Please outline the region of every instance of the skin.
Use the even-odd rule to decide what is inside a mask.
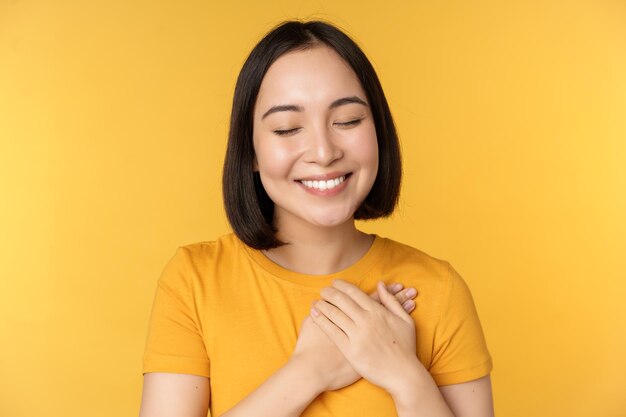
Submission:
[[[378,151],[374,122],[363,91],[354,72],[334,51],[323,45],[306,50],[288,53],[277,59],[265,75],[255,104],[253,138],[256,157],[255,167],[268,194],[275,204],[275,224],[279,238],[290,244],[263,252],[268,258],[290,270],[310,274],[327,274],[344,269],[358,261],[372,245],[373,237],[356,229],[353,214],[372,187],[378,167]],[[287,363],[223,416],[299,416],[319,394],[347,386],[362,377],[384,389],[393,397],[399,417],[429,416],[484,417],[493,416],[490,376],[461,384],[438,388],[415,354],[415,327],[409,313],[415,306],[412,302],[402,307],[402,303],[412,296],[387,290],[381,282],[375,294],[368,295],[349,283],[337,280],[332,286],[323,289],[309,316],[302,323],[294,351]],[[141,417],[206,416],[210,397],[209,379],[190,375],[153,373],[145,375]],[[351,177],[342,192],[332,197],[314,195],[306,191],[296,180],[333,172],[351,172]],[[366,104],[353,103],[332,107],[331,103],[343,97],[357,97]],[[296,105],[301,111],[276,111],[264,117],[268,110],[280,105]]]

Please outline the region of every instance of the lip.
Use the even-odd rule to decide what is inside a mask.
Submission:
[[[318,180],[325,180],[334,179],[343,176],[347,176],[352,173],[350,172],[332,172],[327,174],[315,175],[297,179],[296,181],[302,181],[306,180],[311,181]]]
[[[327,179],[335,178],[340,176],[345,175],[345,178],[343,182],[334,188],[330,189],[320,190],[322,189],[308,188],[299,181],[301,180],[295,181],[302,189],[311,194],[318,196],[329,197],[334,196],[342,192],[346,187],[352,176],[351,173],[339,174],[332,173],[330,174],[325,174],[329,177]],[[308,178],[313,178],[326,179],[319,176],[317,177],[308,177],[303,180],[311,180]]]

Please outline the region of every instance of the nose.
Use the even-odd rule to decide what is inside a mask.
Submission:
[[[316,163],[323,166],[329,166],[335,161],[343,157],[343,151],[340,145],[336,141],[336,139],[328,128],[322,128],[317,131],[312,133],[308,141],[308,148],[306,154],[306,162]]]

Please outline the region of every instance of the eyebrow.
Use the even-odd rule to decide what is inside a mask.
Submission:
[[[354,96],[340,98],[334,101],[329,105],[329,109],[333,109],[346,104],[357,103],[368,107],[368,104],[364,101],[358,97]],[[300,112],[304,111],[304,107],[296,105],[278,105],[272,107],[266,112],[262,116],[261,120],[273,113],[284,111],[291,111]]]

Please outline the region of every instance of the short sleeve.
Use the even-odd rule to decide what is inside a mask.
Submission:
[[[438,386],[442,386],[470,381],[488,375],[492,369],[492,361],[486,343],[484,335],[470,290],[464,280],[448,262],[448,277],[441,307],[440,319],[435,332],[433,359],[429,371]]]
[[[187,249],[179,247],[174,255],[168,262],[159,278],[153,304],[149,325],[146,345],[143,358],[143,373],[156,372],[184,373],[210,377],[210,364],[203,338],[198,324],[193,293],[190,282],[188,263],[189,254]]]

